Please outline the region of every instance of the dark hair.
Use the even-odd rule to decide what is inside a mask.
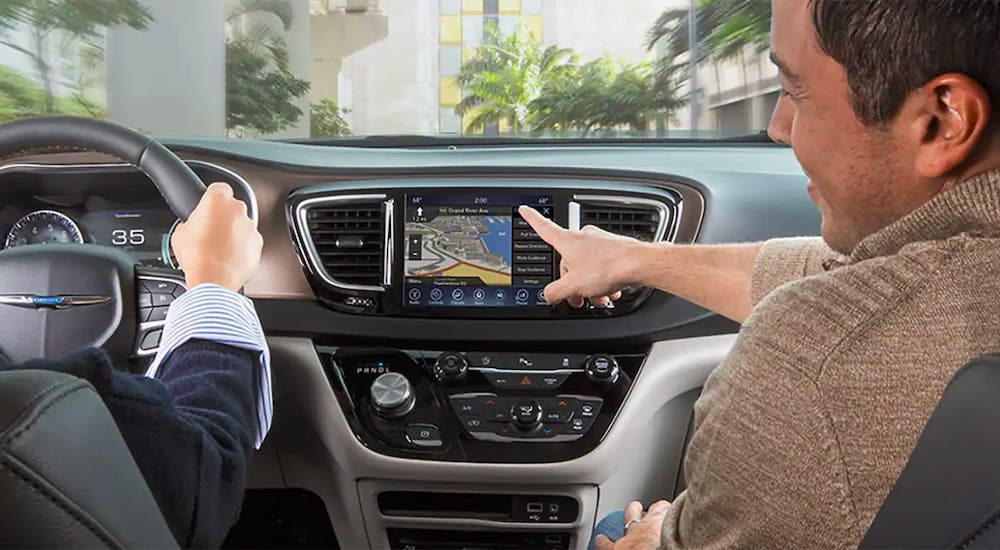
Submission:
[[[965,74],[983,86],[994,104],[1000,104],[1000,0],[812,0],[812,17],[819,45],[824,52],[844,67],[856,115],[864,124],[874,125],[886,123],[895,117],[909,93],[940,75],[953,72]]]

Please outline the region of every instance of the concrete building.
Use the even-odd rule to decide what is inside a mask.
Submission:
[[[135,30],[127,27],[110,29],[107,34],[106,57],[107,118],[113,122],[160,135],[189,135],[216,136],[225,134],[225,2],[214,0],[142,0],[154,17],[147,29]]]
[[[345,12],[344,23],[345,35],[329,30],[315,40],[323,40],[328,46],[313,52],[314,59],[327,58],[331,51],[344,52],[337,55],[338,62],[324,64],[314,63],[311,77],[314,84],[313,93],[337,100],[341,107],[350,110],[346,117],[353,133],[360,135],[414,133],[435,133],[437,128],[437,15],[436,0],[382,0],[375,10],[370,4],[364,11]],[[320,81],[328,84],[316,86]]]
[[[698,69],[699,111],[697,128],[698,135],[726,137],[750,134],[766,129],[780,94],[780,87],[777,77],[777,69],[769,61],[767,52],[757,52],[749,46],[743,55],[721,62],[709,62],[701,64]],[[676,134],[687,135],[691,128],[691,106],[689,104],[679,109],[669,127]],[[686,83],[684,93],[690,90]]]

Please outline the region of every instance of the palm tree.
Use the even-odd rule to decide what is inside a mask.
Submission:
[[[532,101],[530,108],[534,112],[532,130],[537,133],[544,132],[566,132],[580,129],[584,137],[595,127],[601,125],[599,118],[606,106],[604,104],[615,75],[614,63],[605,57],[572,68],[556,78],[546,81],[539,96]]]
[[[473,132],[483,129],[486,125],[504,121],[511,131],[518,132],[530,129],[531,103],[539,97],[546,82],[561,80],[572,69],[575,57],[570,50],[553,46],[543,48],[521,28],[507,37],[502,37],[495,25],[487,27],[484,43],[471,58],[462,65],[457,80],[467,94],[456,107],[455,112],[461,116],[472,114],[472,118],[466,124],[466,131]]]
[[[293,10],[288,0],[232,0],[226,17],[227,29],[226,58],[226,87],[227,131],[241,135],[249,131],[265,134],[280,131],[295,123],[303,114],[303,110],[294,102],[309,91],[309,83],[294,76],[290,70],[287,46],[284,39],[262,16],[277,21],[286,33],[290,28],[293,20]]]
[[[531,104],[533,131],[538,132],[580,130],[585,138],[593,132],[612,133],[624,128],[640,134],[649,130],[654,121],[671,115],[682,103],[678,91],[679,83],[672,68],[662,61],[656,63],[620,64],[605,57],[576,67],[563,78],[547,82],[542,94]]]
[[[288,53],[285,41],[268,23],[258,21],[251,24],[247,22],[255,15],[271,15],[276,17],[286,32],[290,29],[293,18],[292,7],[287,0],[232,0],[231,5],[226,17],[226,23],[229,30],[227,44],[227,54],[266,56],[276,68],[283,70],[288,68]]]
[[[769,0],[699,0],[696,14],[700,60],[710,57],[725,59],[733,57],[746,45],[754,45],[758,52],[767,50],[771,10]],[[670,55],[675,57],[689,50],[688,9],[671,9],[663,12],[647,32],[646,41],[647,49],[651,49],[664,40]]]

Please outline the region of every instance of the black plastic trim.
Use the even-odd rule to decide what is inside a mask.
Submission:
[[[753,147],[790,147],[787,145],[774,142],[765,131],[754,134],[720,138],[586,138],[472,137],[435,136],[427,135],[379,135],[359,137],[329,138],[296,138],[273,140],[278,142],[309,145],[370,148],[446,148],[501,147],[533,145],[577,147],[582,146],[612,146],[631,145],[665,147],[676,146],[730,146],[735,145]]]
[[[689,302],[655,291],[645,306],[635,313],[614,319],[472,320],[362,316],[334,311],[314,300],[253,299],[266,334],[276,336],[304,336],[327,345],[367,345],[392,346],[411,349],[430,346],[459,348],[473,346],[488,350],[516,348],[521,351],[551,351],[552,346],[567,346],[577,352],[607,353],[633,350],[637,346],[646,345],[665,340],[734,333],[738,332],[739,324],[709,312]]]

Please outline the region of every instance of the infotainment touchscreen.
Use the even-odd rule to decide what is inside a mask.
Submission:
[[[516,211],[519,205],[530,205],[549,218],[553,217],[552,197],[544,195],[524,195],[519,192],[493,191],[488,192],[444,189],[430,193],[406,195],[405,219],[404,304],[409,307],[536,307],[545,305],[542,290],[552,280],[554,263],[551,247],[539,238]]]

